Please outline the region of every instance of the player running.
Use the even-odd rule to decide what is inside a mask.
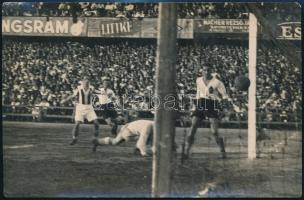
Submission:
[[[77,143],[77,138],[79,135],[79,128],[80,124],[84,122],[84,119],[86,119],[90,122],[93,121],[94,123],[94,139],[95,137],[96,139],[99,134],[99,123],[97,117],[97,116],[92,105],[92,101],[94,93],[94,91],[93,87],[91,87],[89,82],[87,78],[84,78],[84,80],[82,80],[81,85],[76,88],[73,92],[73,95],[71,95],[65,99],[61,101],[61,105],[68,101],[76,97],[75,123],[75,125],[72,132],[72,141],[69,145],[73,145]],[[95,150],[95,144],[93,150],[94,152]]]
[[[203,67],[202,71],[202,76],[197,78],[196,82],[197,88],[196,103],[195,108],[192,114],[192,124],[190,130],[187,137],[186,146],[186,154],[182,156],[188,158],[191,147],[194,142],[194,138],[200,121],[207,117],[209,118],[211,131],[213,133],[216,142],[220,148],[223,158],[227,157],[226,156],[225,147],[223,137],[219,136],[218,129],[219,108],[219,104],[221,100],[227,100],[228,98],[224,84],[214,75],[213,77],[211,74],[211,70],[207,67]]]
[[[103,87],[99,88],[96,92],[97,96],[98,96],[99,102],[98,108],[99,112],[97,113],[101,113],[102,117],[103,117],[107,124],[111,126],[111,133],[114,135],[118,134],[117,133],[117,125],[116,121],[117,113],[115,109],[114,103],[115,99],[115,95],[112,89],[110,89],[110,83],[109,79],[104,79],[103,82]]]
[[[148,152],[147,145],[148,144],[152,145],[153,132],[153,128],[154,122],[149,120],[138,120],[126,124],[122,126],[118,134],[115,138],[109,137],[102,138],[98,139],[96,137],[93,141],[94,145],[98,146],[99,145],[118,145],[125,141],[133,140],[137,138],[136,149],[137,150],[139,151],[142,156],[149,156],[152,152]]]

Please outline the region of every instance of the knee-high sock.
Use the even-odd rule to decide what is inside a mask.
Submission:
[[[216,142],[220,148],[222,150],[220,151],[225,151],[225,147],[223,138],[218,135],[218,132],[215,132],[214,135]]]
[[[189,153],[192,145],[193,145],[194,141],[195,134],[197,130],[197,126],[196,125],[192,127],[191,128],[190,133],[187,138],[186,140],[185,149],[187,154]]]
[[[95,122],[94,123],[94,137],[98,137],[99,133],[99,124]]]
[[[72,131],[72,136],[73,138],[77,138],[79,134],[79,128],[80,124],[78,123],[76,124],[75,125]]]

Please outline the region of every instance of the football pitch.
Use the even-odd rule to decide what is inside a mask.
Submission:
[[[133,153],[135,142],[127,142],[117,146],[99,146],[93,154],[91,141],[93,134],[93,125],[87,124],[81,126],[79,139],[76,145],[70,147],[72,124],[16,122],[3,122],[3,170],[4,196],[9,197],[150,197],[152,177],[152,157],[144,158]],[[178,148],[172,159],[171,197],[300,197],[302,193],[302,139],[301,130],[268,130],[264,131],[271,140],[264,140],[259,143],[261,153],[259,158],[252,161],[247,159],[247,129],[220,129],[220,134],[225,137],[227,154],[227,158],[223,160],[213,137],[208,128],[198,128],[195,143],[190,159],[181,164],[180,154],[185,132],[190,128],[176,128],[176,141]],[[110,127],[104,125],[100,127],[100,137],[110,136]]]

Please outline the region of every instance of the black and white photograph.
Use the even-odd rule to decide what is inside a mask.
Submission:
[[[2,2],[2,170],[3,196],[7,198],[159,198],[302,198],[302,45],[301,26],[302,4],[297,2],[209,2],[156,2],[141,1],[123,2],[34,1],[30,2]]]

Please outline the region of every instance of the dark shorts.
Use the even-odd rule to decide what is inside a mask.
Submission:
[[[98,105],[98,111],[97,109],[98,116],[102,116],[104,119],[111,118],[112,118],[112,119],[117,117],[117,113],[115,109],[115,107],[113,103],[107,103],[109,104]]]
[[[153,118],[154,116],[154,114],[150,111],[138,111],[138,116],[136,117],[141,118]]]
[[[218,119],[219,117],[219,103],[217,100],[213,100],[202,98],[195,101],[195,110],[192,112],[192,116],[195,116],[201,118],[201,119],[212,118]]]

